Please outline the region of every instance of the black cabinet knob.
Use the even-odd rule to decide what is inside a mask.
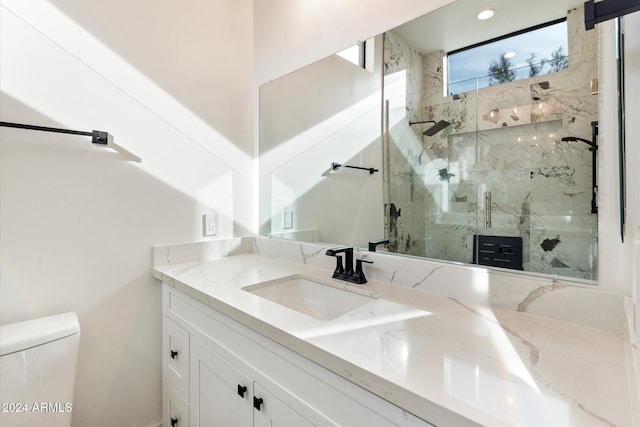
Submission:
[[[239,384],[237,386],[237,392],[240,397],[244,398],[244,395],[247,390],[247,387]]]
[[[253,401],[253,407],[259,411],[261,410],[261,405],[263,404],[263,400],[262,398],[258,398],[254,396]]]
[[[178,355],[178,351],[171,350],[170,353],[170,355],[172,359],[176,359],[176,358]]]
[[[175,427],[178,423],[178,419],[176,418],[171,418],[170,422],[172,427]]]

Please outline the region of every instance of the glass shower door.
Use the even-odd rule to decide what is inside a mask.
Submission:
[[[398,96],[388,98],[386,105],[387,137],[385,143],[386,223],[391,252],[406,254],[444,260],[471,263],[473,259],[473,241],[479,229],[477,151],[477,134],[474,114],[477,94],[473,92],[454,97],[442,97],[442,93],[434,90],[407,94],[403,92],[406,85],[402,82]],[[448,125],[433,132],[431,127],[444,120]],[[463,114],[470,120],[463,123],[457,118]],[[392,79],[387,77],[387,86],[393,90]]]
[[[478,197],[478,227],[474,242],[474,263],[521,270],[530,265],[531,257],[531,234],[537,218],[533,217],[531,207],[535,200],[538,192],[533,188],[539,173],[545,174],[543,165],[552,163],[555,147],[555,142],[562,125],[561,120],[484,130],[476,133]]]
[[[476,132],[458,133],[451,129],[445,129],[442,136],[432,138],[425,146],[425,150],[437,159],[425,165],[425,176],[430,178],[428,187],[431,203],[426,205],[426,257],[468,263],[472,262],[473,237],[477,232],[479,219],[478,178],[476,159]],[[444,105],[442,109],[443,113],[450,111],[450,106]]]

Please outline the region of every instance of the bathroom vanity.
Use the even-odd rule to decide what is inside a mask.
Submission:
[[[438,272],[451,268],[450,281],[456,280],[455,265],[440,264],[435,272],[430,264],[384,254],[367,254],[374,264],[365,266],[369,282],[360,286],[331,278],[334,260],[325,255],[327,246],[255,238],[155,247],[154,275],[163,282],[163,414],[165,426],[214,426],[213,420],[232,425],[333,425],[337,426],[522,425],[638,425],[637,352],[623,330],[615,331],[618,319],[601,319],[596,326],[556,319],[550,295],[557,291],[556,304],[570,291],[586,302],[591,291],[595,300],[606,300],[605,294],[589,289],[570,289],[568,284],[548,283],[548,289],[529,293],[517,310],[464,298],[419,290]],[[535,306],[535,295],[546,295],[551,316],[533,315],[522,311]],[[469,273],[490,279],[493,272],[476,268]],[[414,283],[410,274],[427,277]],[[500,296],[503,306],[509,295]]]
[[[314,363],[209,307],[166,284],[163,287],[163,318],[164,420],[170,424],[174,420],[178,420],[175,425],[207,426],[218,425],[258,426],[275,424],[280,426],[347,425],[388,425],[429,426],[425,422]],[[245,261],[259,261],[249,256]]]

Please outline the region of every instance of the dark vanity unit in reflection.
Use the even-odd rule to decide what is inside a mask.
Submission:
[[[475,264],[505,268],[522,270],[522,237],[516,237],[491,236],[481,235],[475,235],[473,246],[473,263]]]

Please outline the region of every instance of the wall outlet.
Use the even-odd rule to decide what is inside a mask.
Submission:
[[[213,236],[217,235],[218,231],[218,216],[217,212],[212,214],[207,214],[203,215],[203,236]]]
[[[282,225],[283,229],[289,229],[293,228],[293,211],[291,210],[284,210],[283,213]]]

